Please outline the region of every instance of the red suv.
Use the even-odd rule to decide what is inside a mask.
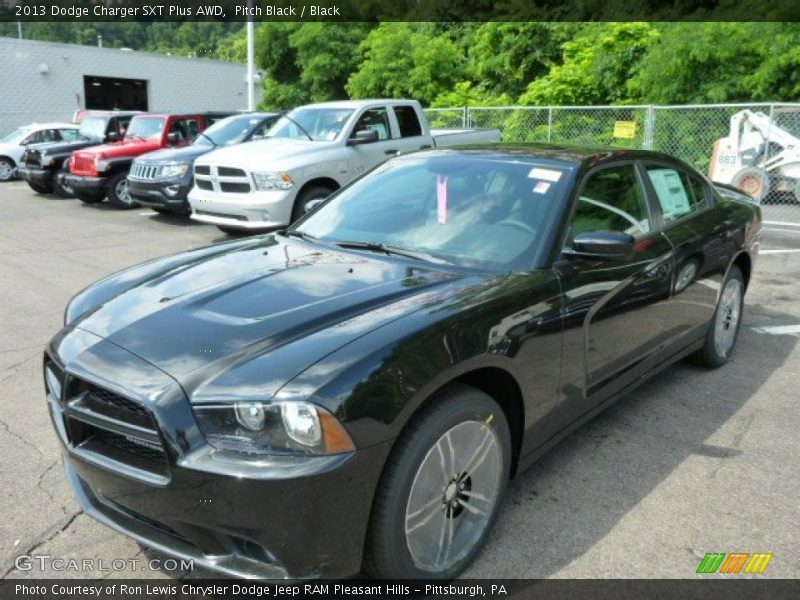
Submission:
[[[141,155],[158,149],[188,145],[202,132],[216,121],[234,113],[214,113],[179,114],[153,113],[137,115],[132,119],[122,140],[76,151],[71,154],[69,162],[69,173],[64,178],[66,185],[72,188],[77,196],[86,203],[99,203],[107,196],[112,205],[122,208],[132,207],[137,205],[128,192],[127,177],[133,159]]]

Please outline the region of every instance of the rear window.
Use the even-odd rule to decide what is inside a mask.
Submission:
[[[401,137],[409,137],[418,136],[422,134],[421,126],[415,110],[413,106],[395,106],[394,111],[397,119]]]

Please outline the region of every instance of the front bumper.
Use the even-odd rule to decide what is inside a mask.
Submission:
[[[228,575],[263,578],[344,577],[359,573],[374,491],[390,449],[390,441],[342,455],[284,459],[273,457],[260,463],[256,475],[244,475],[229,463],[205,461],[209,449],[196,424],[193,411],[180,387],[164,372],[118,346],[82,330],[66,328],[51,342],[45,362],[62,373],[62,393],[54,394],[52,385],[46,385],[50,413],[64,452],[67,477],[83,510],[96,520],[155,549],[175,557],[195,560],[195,564]],[[89,429],[105,426],[97,412],[79,414],[85,392],[77,391],[84,382],[124,397],[149,413],[157,427],[157,444],[163,451],[163,462],[157,473],[142,470],[142,456],[138,450],[121,453],[120,446],[104,448],[95,438],[80,434],[88,417]],[[129,429],[118,431],[130,441]]]
[[[215,225],[246,230],[254,230],[289,226],[296,190],[257,191],[239,194],[218,192],[200,189],[195,185],[190,192],[188,198],[192,210],[191,219]]]
[[[41,185],[47,185],[51,183],[53,176],[53,171],[45,169],[21,166],[16,170],[19,177],[29,183]]]
[[[148,207],[169,209],[176,212],[190,212],[190,207],[187,198],[192,182],[174,181],[144,181],[128,177],[128,190],[133,199],[142,205]]]
[[[64,175],[64,185],[73,189],[77,192],[102,192],[107,191],[108,179],[104,177],[79,175],[69,173]]]

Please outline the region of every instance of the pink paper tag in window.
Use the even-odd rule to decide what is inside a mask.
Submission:
[[[438,222],[441,224],[446,224],[447,212],[447,178],[444,176],[437,176],[437,204]]]

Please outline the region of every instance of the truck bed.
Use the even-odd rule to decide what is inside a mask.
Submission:
[[[442,129],[431,129],[430,131],[435,147],[442,147],[463,144],[500,142],[501,137],[500,129],[484,128],[444,128]]]

